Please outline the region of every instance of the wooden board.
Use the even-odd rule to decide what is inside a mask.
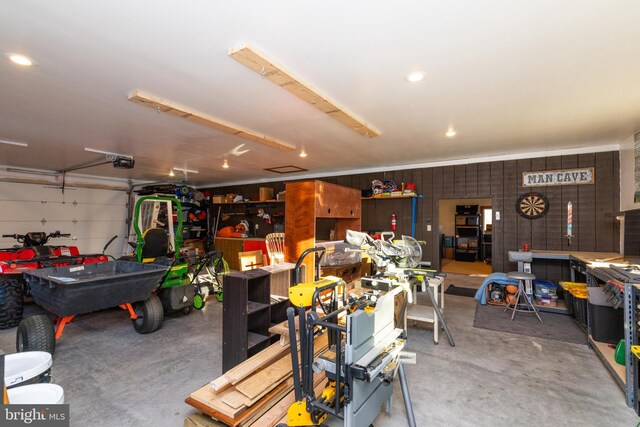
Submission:
[[[275,405],[267,411],[252,424],[257,427],[264,426],[272,426],[276,425],[280,422],[286,422],[286,417],[288,409],[295,401],[295,393],[292,391],[286,395]],[[325,378],[324,372],[320,374],[314,374],[314,390],[315,396],[319,396],[322,392],[325,386]]]
[[[251,374],[269,364],[274,360],[282,357],[289,352],[289,345],[283,346],[277,343],[272,345],[231,369],[221,376],[210,383],[215,395],[216,394],[228,388],[233,384],[237,383]]]
[[[240,137],[255,142],[285,151],[290,151],[296,148],[294,145],[273,139],[239,127],[235,125],[226,123],[219,119],[208,116],[202,113],[195,112],[190,109],[150,95],[139,92],[135,92],[127,98],[132,102],[150,107],[159,112],[162,112],[194,122],[222,132]]]
[[[239,391],[250,399],[254,399],[259,396],[267,390],[273,382],[278,382],[292,374],[292,365],[291,356],[289,355],[276,361],[261,371],[253,375],[241,382],[235,385],[235,389]],[[316,352],[322,348],[327,346],[327,335],[325,334],[315,339],[315,347]]]
[[[196,413],[189,416],[185,418],[184,423],[184,427],[223,427],[224,424],[214,420],[209,416],[200,413]]]
[[[253,71],[257,73],[328,115],[343,124],[366,137],[371,138],[379,136],[380,132],[354,115],[319,93],[319,92],[286,71],[263,53],[251,46],[243,45],[228,52],[230,56]]]

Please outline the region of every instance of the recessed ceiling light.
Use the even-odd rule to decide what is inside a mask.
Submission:
[[[222,167],[225,168],[229,168],[229,165],[227,160],[225,159],[223,164]]]
[[[413,83],[421,81],[424,79],[425,75],[423,72],[419,71],[416,71],[409,73],[406,77],[408,81]]]
[[[299,155],[300,157],[305,158],[307,157],[307,153],[303,150],[302,150]]]
[[[26,143],[13,141],[7,140],[0,140],[0,143],[10,145],[24,147],[28,147],[28,144]]]
[[[14,63],[23,66],[31,66],[36,64],[36,62],[32,59],[24,55],[15,53],[5,53],[5,57]]]
[[[445,136],[449,138],[453,138],[458,133],[455,130],[450,128],[445,134]]]
[[[175,175],[174,171],[172,168],[169,173],[170,178],[171,177],[174,177]]]

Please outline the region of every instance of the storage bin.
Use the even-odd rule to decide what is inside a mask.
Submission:
[[[603,288],[597,287],[588,287],[588,305],[591,327],[590,334],[594,340],[611,344],[617,344],[620,340],[624,338],[624,312],[622,308],[615,309],[610,302],[607,301],[607,296],[604,292]]]
[[[557,290],[558,286],[552,282],[543,280],[537,279],[533,281],[534,287],[535,296],[543,296],[550,295],[557,296]]]
[[[545,295],[537,296],[536,294],[535,299],[537,305],[538,305],[550,307],[556,307],[558,298],[556,295]]]
[[[588,304],[587,295],[586,291],[578,291],[574,290],[572,293],[573,297],[572,304],[573,302],[573,310],[576,321],[586,328],[587,326],[587,316]]]

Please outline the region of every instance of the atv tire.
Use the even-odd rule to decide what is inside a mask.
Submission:
[[[55,351],[55,333],[54,326],[50,319],[47,315],[38,315],[24,318],[19,324],[17,329],[16,344],[16,352],[37,351],[44,351],[53,355]]]
[[[164,317],[164,311],[162,303],[160,299],[156,294],[152,294],[148,299],[135,305],[134,310],[138,318],[133,320],[134,329],[141,334],[146,334],[154,332],[161,327]]]
[[[22,280],[12,278],[8,279],[0,280],[0,329],[6,329],[15,327],[20,323],[23,313],[23,296],[24,290]]]

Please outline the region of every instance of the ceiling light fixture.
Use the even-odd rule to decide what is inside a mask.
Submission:
[[[32,59],[24,55],[15,53],[5,53],[4,56],[9,60],[14,63],[18,65],[25,66],[32,66],[36,64],[36,62]]]
[[[300,157],[305,158],[307,157],[307,153],[303,150],[302,150],[299,155]]]
[[[449,138],[453,138],[457,133],[454,129],[450,128],[445,134],[445,136]]]
[[[184,168],[173,167],[173,170],[178,171],[185,173],[193,173],[197,174],[198,172],[197,170],[193,170]]]
[[[296,148],[294,145],[288,143],[264,136],[252,131],[242,129],[235,125],[230,124],[198,112],[191,111],[187,108],[150,95],[139,92],[135,92],[127,98],[132,102],[150,107],[159,113],[162,112],[185,119],[189,121],[203,125],[222,132],[240,137],[255,142],[285,151],[290,151]]]
[[[227,159],[225,159],[223,163],[222,167],[226,169],[230,167],[229,166]]]
[[[8,145],[18,146],[23,147],[28,147],[28,144],[26,143],[13,141],[7,140],[0,140],[0,143]]]
[[[279,86],[343,124],[368,138],[376,137],[380,135],[379,131],[323,95],[280,66],[276,65],[275,61],[253,47],[245,44],[238,47],[229,49],[228,55],[243,65]]]
[[[423,80],[425,76],[424,72],[420,71],[416,71],[409,73],[406,77],[406,78],[409,82],[414,83],[419,82]]]
[[[169,173],[170,178],[171,177],[174,177],[175,175],[174,171],[172,168]]]

